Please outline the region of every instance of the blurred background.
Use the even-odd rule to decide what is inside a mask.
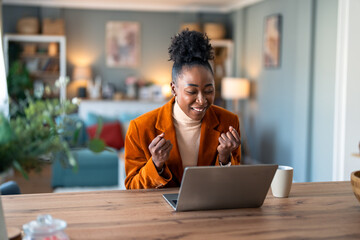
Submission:
[[[121,0],[88,1],[2,0],[2,24],[4,55],[8,81],[9,95],[19,97],[25,89],[31,89],[30,93],[41,99],[67,99],[79,105],[78,116],[87,121],[90,113],[111,117],[121,114],[122,128],[126,130],[126,122],[140,114],[165,103],[170,96],[171,64],[168,60],[168,48],[173,35],[186,28],[207,33],[215,50],[215,59],[212,63],[217,90],[215,103],[238,114],[241,124],[243,161],[248,164],[275,163],[294,167],[294,182],[313,181],[349,180],[351,171],[360,167],[360,162],[350,155],[358,151],[359,135],[359,97],[350,91],[360,87],[355,78],[349,78],[346,86],[351,89],[342,95],[337,77],[340,42],[339,33],[342,29],[341,22],[344,4],[337,0],[208,0],[148,1],[144,0],[128,1]],[[26,69],[29,84],[22,84],[18,76],[10,75],[19,67],[18,63]],[[339,106],[346,110],[346,124],[339,126]],[[344,127],[345,132],[339,137],[337,129]],[[347,59],[350,64],[356,61],[355,57]],[[339,101],[338,93],[347,101]],[[354,29],[350,21],[349,32]],[[337,149],[339,142],[343,149]]]

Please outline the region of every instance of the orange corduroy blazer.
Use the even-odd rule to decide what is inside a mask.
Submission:
[[[168,187],[178,187],[180,186],[184,170],[176,138],[176,133],[172,117],[173,105],[176,98],[172,98],[168,103],[161,107],[145,114],[131,121],[128,130],[125,140],[125,166],[126,176],[125,185],[127,189],[155,188]],[[239,127],[239,121],[237,115],[217,106],[212,105],[207,111],[202,120],[200,142],[197,165],[202,166],[219,165],[217,148],[219,144],[218,139],[222,133],[229,131],[229,126],[234,127],[240,134]],[[148,147],[153,139],[164,131],[164,138],[171,141],[173,146],[168,160],[164,166],[164,172],[159,175],[153,162],[151,154]],[[241,153],[240,147],[231,153],[231,165],[240,165]]]

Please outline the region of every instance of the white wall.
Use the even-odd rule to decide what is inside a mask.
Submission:
[[[358,145],[360,141],[360,69],[359,65],[360,47],[360,30],[359,26],[360,20],[360,1],[356,0],[350,0],[349,25],[349,37],[348,76],[347,92],[346,117],[345,148],[345,162],[344,171],[345,179],[349,179],[351,171],[360,170],[360,159],[351,156],[352,153],[358,153],[359,151]]]
[[[9,111],[8,106],[7,86],[6,80],[6,76],[3,51],[2,45],[3,47],[2,40],[2,1],[0,0],[0,112],[3,112],[7,117]]]
[[[360,140],[360,96],[359,92],[360,86],[360,71],[359,62],[360,48],[359,44],[360,40],[360,31],[359,27],[360,17],[360,1],[356,0],[339,0],[339,27],[337,61],[336,96],[335,106],[336,108],[335,117],[334,157],[334,165],[333,180],[350,180],[350,172],[360,169],[360,159],[352,156],[352,153],[359,153],[358,145]]]

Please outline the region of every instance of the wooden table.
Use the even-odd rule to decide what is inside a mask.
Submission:
[[[177,189],[163,190],[108,191],[50,194],[34,194],[7,196],[2,196],[3,204],[7,226],[21,228],[23,224],[35,219],[38,214],[50,214],[55,218],[59,218],[67,221],[68,227],[66,231],[72,240],[83,239],[360,239],[360,204],[353,195],[350,182],[328,182],[324,183],[294,183],[289,198],[275,198],[269,193],[262,207],[255,209],[241,209],[183,212],[176,213],[165,201],[162,196],[163,193],[176,192]]]

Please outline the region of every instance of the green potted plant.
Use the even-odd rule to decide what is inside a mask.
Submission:
[[[33,85],[32,81],[31,80],[29,72],[21,61],[17,60],[12,63],[9,70],[7,77],[8,93],[11,98],[17,101],[21,100],[22,99],[26,99],[26,93],[30,91],[32,91]]]
[[[61,123],[56,123],[56,118],[60,116],[64,120],[68,114],[72,112],[76,109],[76,105],[72,104],[67,101],[61,104],[57,99],[49,100],[29,100],[27,106],[22,110],[23,114],[17,114],[15,118],[8,119],[0,112],[0,172],[3,172],[12,167],[21,172],[24,177],[28,178],[27,173],[32,170],[39,171],[43,165],[54,159],[54,155],[60,153],[66,157],[60,160],[66,161],[66,164],[72,166],[75,172],[77,169],[77,164],[70,150],[74,141],[75,144],[78,133],[78,127],[70,131]],[[107,148],[103,140],[96,137],[88,143],[87,147],[94,152],[101,152]],[[97,137],[101,131],[101,122],[99,122],[99,126],[97,130]],[[70,136],[73,140],[72,141],[64,140]]]

